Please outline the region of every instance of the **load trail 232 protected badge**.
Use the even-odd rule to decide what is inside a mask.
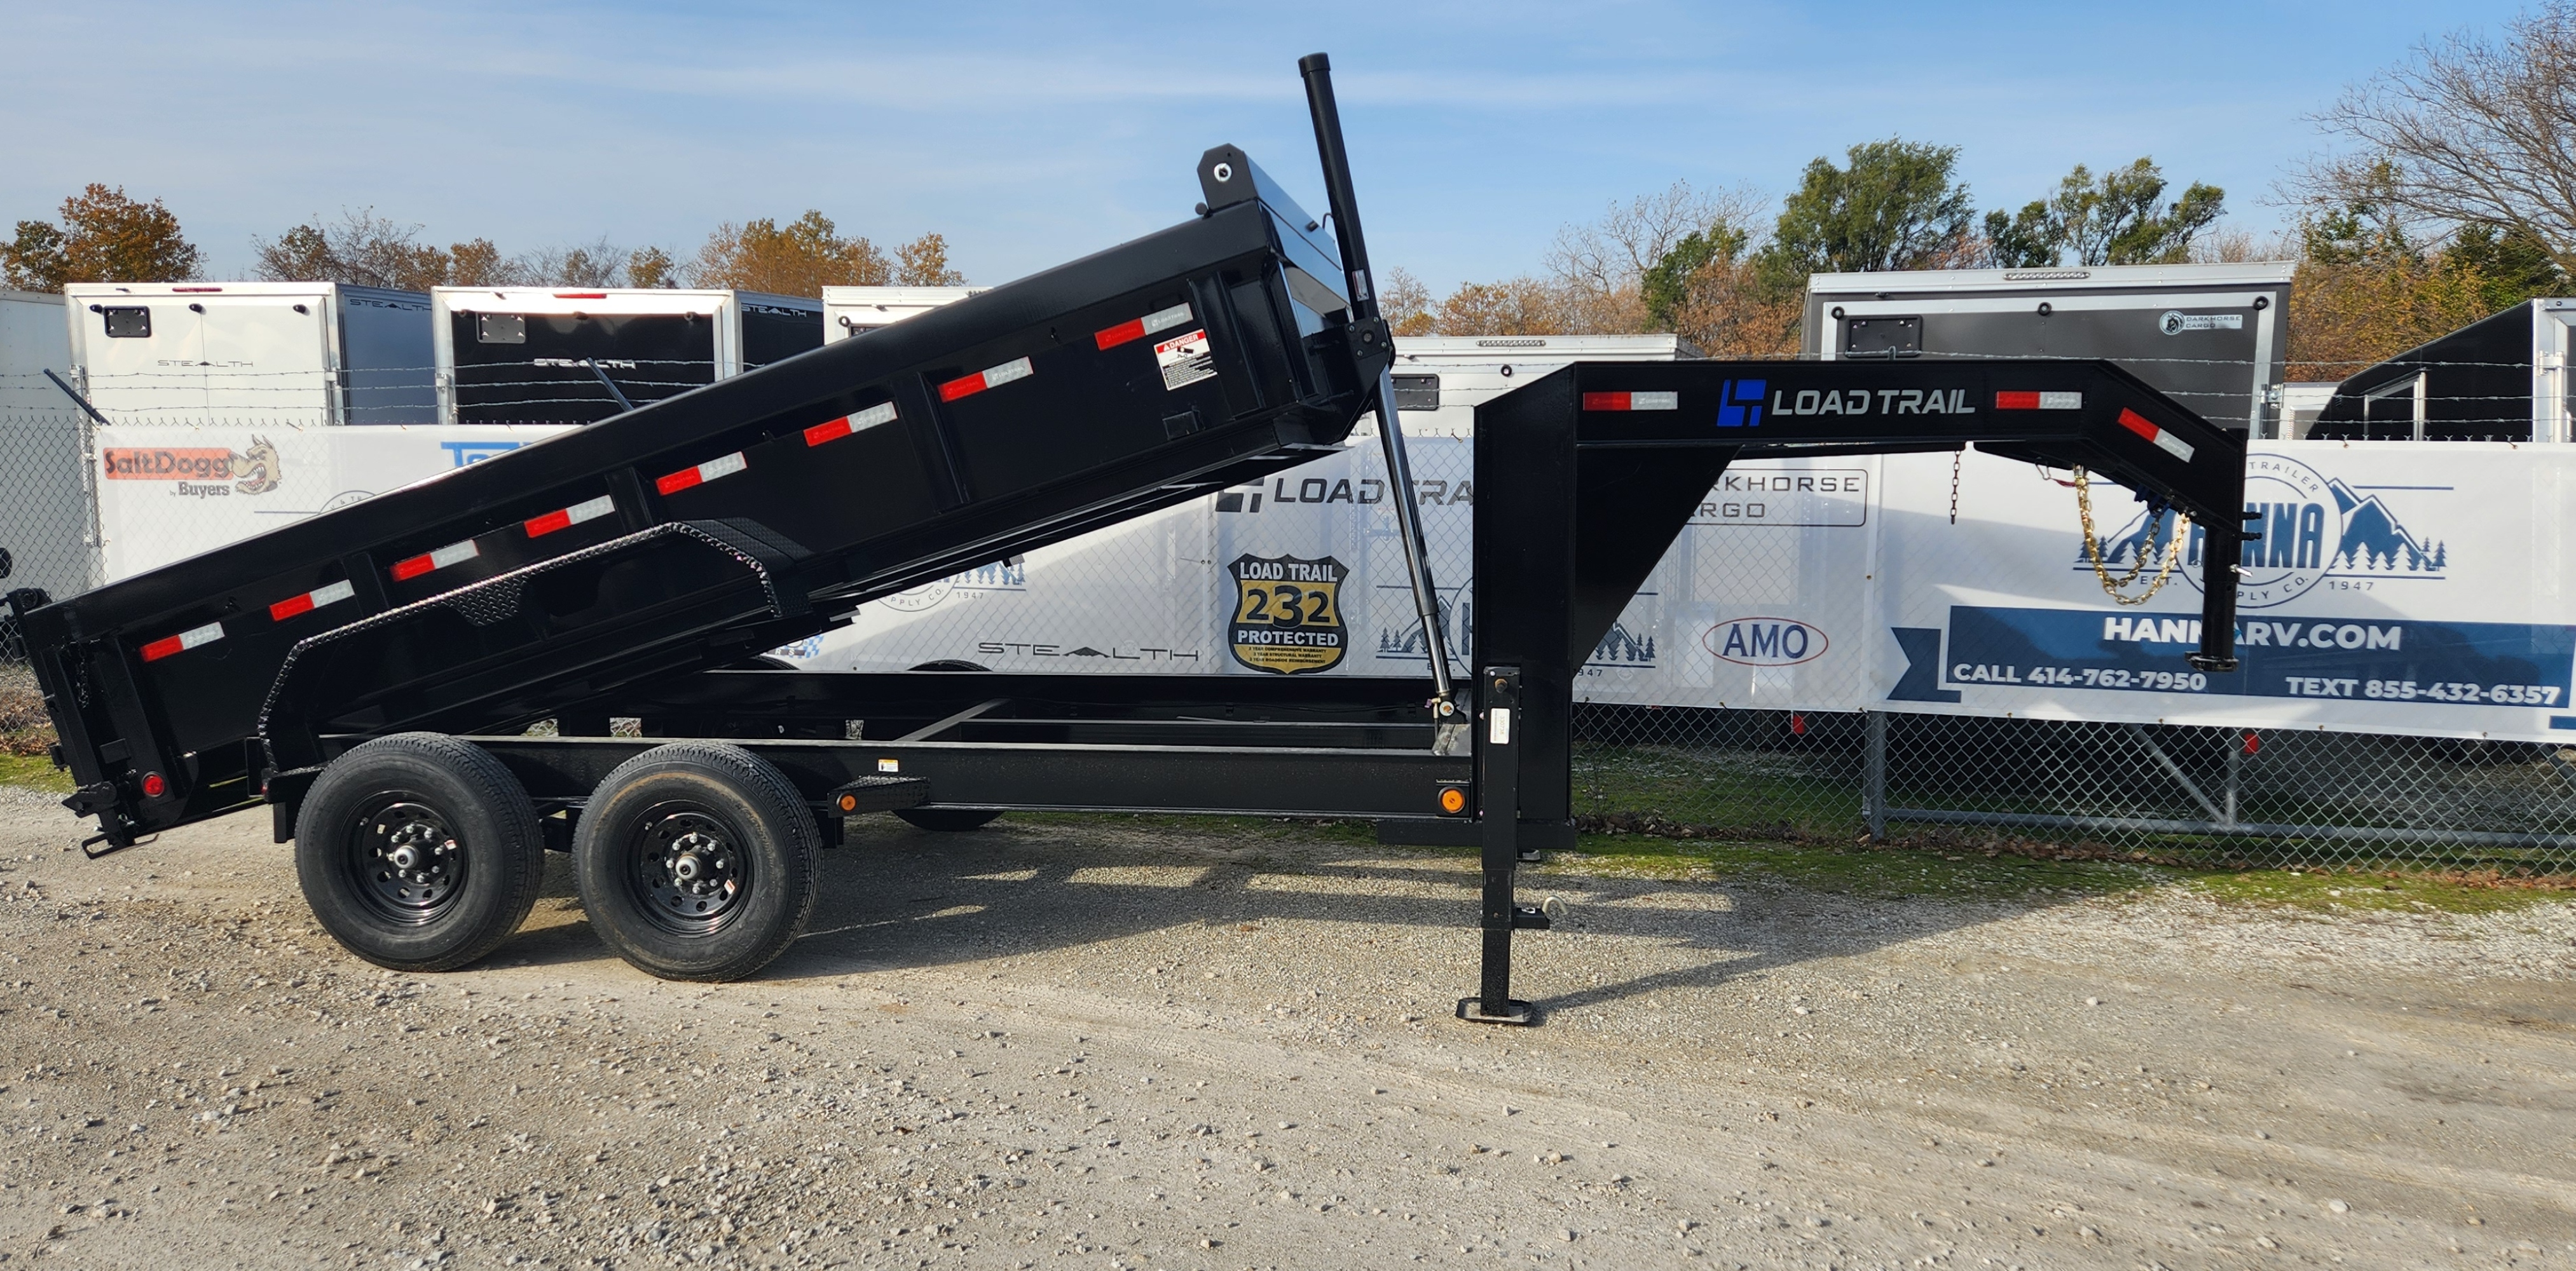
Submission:
[[[1237,586],[1237,599],[1228,639],[1235,660],[1253,669],[1282,675],[1325,672],[1342,662],[1349,646],[1338,593],[1347,568],[1335,558],[1262,557],[1246,554],[1228,566]]]

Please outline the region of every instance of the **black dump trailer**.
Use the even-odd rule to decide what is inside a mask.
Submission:
[[[810,674],[759,667],[758,651],[829,628],[870,598],[1279,470],[1338,447],[1359,414],[1394,391],[1322,56],[1304,66],[1336,225],[1326,234],[1231,146],[1201,156],[1201,214],[1183,225],[892,326],[60,603],[13,592],[81,814],[99,818],[101,847],[266,802],[319,919],[360,957],[412,971],[462,966],[496,947],[529,912],[546,846],[571,850],[590,922],[623,958],[661,977],[725,980],[756,972],[798,935],[813,898],[819,851],[839,843],[847,816],[890,810],[961,827],[1013,809],[1364,817],[1484,848],[1483,977],[1462,1018],[1529,1023],[1509,987],[1511,933],[1546,921],[1513,899],[1517,863],[1570,840],[1570,686],[1583,658],[1728,464],[1740,455],[1982,448],[2097,473],[2198,519],[2213,537],[2200,666],[2232,667],[2233,576],[2243,482],[2243,444],[2109,364],[2073,361],[1576,363],[1479,408],[1477,575],[1512,581],[1479,606],[1473,682],[1451,687],[1437,645],[1428,679]],[[1430,593],[1416,525],[1399,515],[1420,600]]]

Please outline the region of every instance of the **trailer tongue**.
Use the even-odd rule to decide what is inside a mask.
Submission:
[[[1036,808],[1372,817],[1471,837],[1485,849],[1485,979],[1462,1016],[1526,1022],[1508,987],[1510,932],[1545,921],[1512,901],[1513,870],[1527,852],[1569,842],[1568,733],[1573,672],[1727,464],[1744,453],[1981,447],[2093,471],[2192,515],[2207,534],[2203,664],[2229,666],[2244,447],[2111,366],[2086,362],[1578,363],[1478,409],[1475,673],[1453,702],[1434,621],[1423,679],[805,674],[721,669],[834,625],[864,601],[1271,473],[1339,447],[1361,413],[1382,406],[1392,471],[1403,472],[1380,322],[1321,55],[1305,69],[1336,223],[1328,236],[1233,146],[1201,156],[1201,215],[1165,232],[462,470],[54,604],[32,590],[10,595],[78,790],[66,805],[98,820],[105,847],[266,801],[320,918],[351,950],[389,967],[443,970],[488,953],[525,917],[545,845],[572,848],[591,922],[619,954],[661,976],[720,979],[753,973],[792,941],[813,898],[816,852],[839,840],[843,815],[897,809],[960,819]],[[1433,608],[1417,527],[1398,516],[1416,600]],[[607,736],[612,716],[640,720],[639,736]]]

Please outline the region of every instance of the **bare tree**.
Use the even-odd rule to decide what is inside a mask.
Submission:
[[[2576,82],[2576,0],[2546,0],[2537,11],[2513,20],[2501,42],[2462,31],[2416,47],[2413,59],[2353,88],[2315,120],[2329,132],[2359,144],[2356,152],[2312,163],[2289,182],[2290,191],[2311,204],[2334,207],[2370,200],[2430,223],[2441,235],[2478,222],[2521,231],[2545,246],[2562,270],[2576,271]]]
[[[336,223],[317,218],[289,228],[273,240],[253,239],[256,272],[264,279],[275,281],[327,281],[419,291],[449,281],[451,253],[417,240],[422,226],[379,216],[370,208],[344,209]]]
[[[626,287],[630,254],[603,236],[586,244],[547,248],[526,253],[512,262],[512,270],[523,285],[592,288]]]
[[[1703,192],[1681,179],[1663,191],[1635,197],[1624,205],[1612,200],[1597,222],[1561,227],[1544,264],[1554,279],[1596,291],[1633,289],[1644,274],[1666,258],[1685,237],[1721,226],[1750,234],[1766,209],[1766,201],[1749,187]]]
[[[1397,336],[1415,336],[1432,334],[1436,326],[1435,303],[1426,286],[1401,266],[1387,269],[1378,287],[1382,314]]]

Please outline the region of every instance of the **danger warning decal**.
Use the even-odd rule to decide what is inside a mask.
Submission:
[[[1282,675],[1325,672],[1342,662],[1349,646],[1338,593],[1347,568],[1335,558],[1259,557],[1247,554],[1228,566],[1238,588],[1237,603],[1229,629],[1229,643],[1235,660],[1253,669]]]
[[[1217,375],[1205,330],[1201,328],[1159,343],[1154,348],[1166,390],[1170,391]]]

